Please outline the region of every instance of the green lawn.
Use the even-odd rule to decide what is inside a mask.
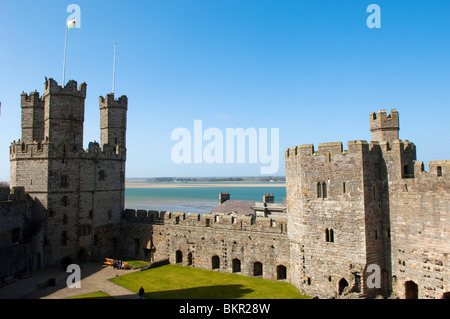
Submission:
[[[102,291],[97,291],[99,292],[95,292],[77,296],[66,298],[69,299],[113,299],[115,298],[106,293]]]
[[[141,285],[145,290],[145,297],[152,299],[303,299],[311,297],[301,295],[290,283],[267,280],[217,272],[182,266],[172,265],[164,265],[164,266],[117,277],[109,280],[115,283],[137,293]]]

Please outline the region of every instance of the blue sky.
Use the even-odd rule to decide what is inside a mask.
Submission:
[[[116,77],[115,96],[127,95],[129,99],[127,141],[127,177],[190,176],[238,176],[259,175],[261,164],[174,164],[171,158],[171,149],[177,143],[171,140],[171,132],[180,126],[193,131],[194,120],[202,120],[204,129],[214,127],[225,132],[226,128],[279,128],[280,168],[276,175],[284,175],[284,150],[291,146],[335,141],[370,140],[369,114],[380,109],[397,109],[400,114],[400,138],[416,143],[418,161],[450,159],[448,119],[450,115],[450,74],[449,1],[394,1],[282,0],[164,0],[127,2],[123,1],[31,1],[1,1],[0,10],[0,180],[9,180],[9,144],[20,137],[20,93],[37,90],[42,93],[45,75],[62,83],[65,20],[71,15],[65,10],[70,3],[81,7],[81,28],[69,31],[66,78],[88,83],[86,104],[84,144],[100,139],[98,97],[111,93],[112,86],[113,44],[117,43]],[[368,29],[366,7],[373,2],[381,7],[381,29]]]

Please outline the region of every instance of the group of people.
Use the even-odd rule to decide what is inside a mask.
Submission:
[[[112,265],[113,267],[113,269],[125,269],[126,264],[124,263],[120,260],[114,260]]]

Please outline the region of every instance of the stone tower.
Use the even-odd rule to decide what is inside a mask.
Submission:
[[[385,110],[381,110],[375,113],[374,112],[370,114],[370,125],[371,137],[372,141],[386,141],[391,142],[399,139],[399,116],[397,110],[391,110],[391,114],[387,114]]]
[[[97,244],[96,228],[103,225],[119,223],[121,214],[124,208],[125,170],[126,151],[125,142],[127,99],[125,95],[116,100],[113,94],[108,94],[106,98],[100,97],[102,144],[90,143],[87,151],[83,147],[83,134],[84,112],[87,84],[83,83],[77,88],[77,81],[69,81],[65,87],[60,86],[52,79],[48,79],[45,84],[45,90],[42,96],[35,92],[28,95],[23,93],[21,97],[22,115],[22,139],[17,142],[13,142],[10,148],[10,187],[24,187],[26,192],[35,200],[33,208],[46,216],[46,226],[44,242],[45,253],[41,260],[42,265],[66,264],[75,260],[85,260],[95,258],[99,252]]]

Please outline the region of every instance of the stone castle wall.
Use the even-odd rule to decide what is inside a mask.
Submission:
[[[267,279],[276,280],[290,280],[289,259],[289,244],[286,232],[286,220],[275,220],[269,218],[215,214],[191,214],[135,210],[126,210],[123,217],[124,221],[119,228],[106,226],[102,233],[109,233],[109,238],[105,239],[103,246],[110,247],[109,255],[113,258],[122,258],[129,256],[146,259],[159,260],[168,259],[170,263],[249,276],[256,276]],[[124,238],[120,242],[117,248],[114,243],[120,238]]]

